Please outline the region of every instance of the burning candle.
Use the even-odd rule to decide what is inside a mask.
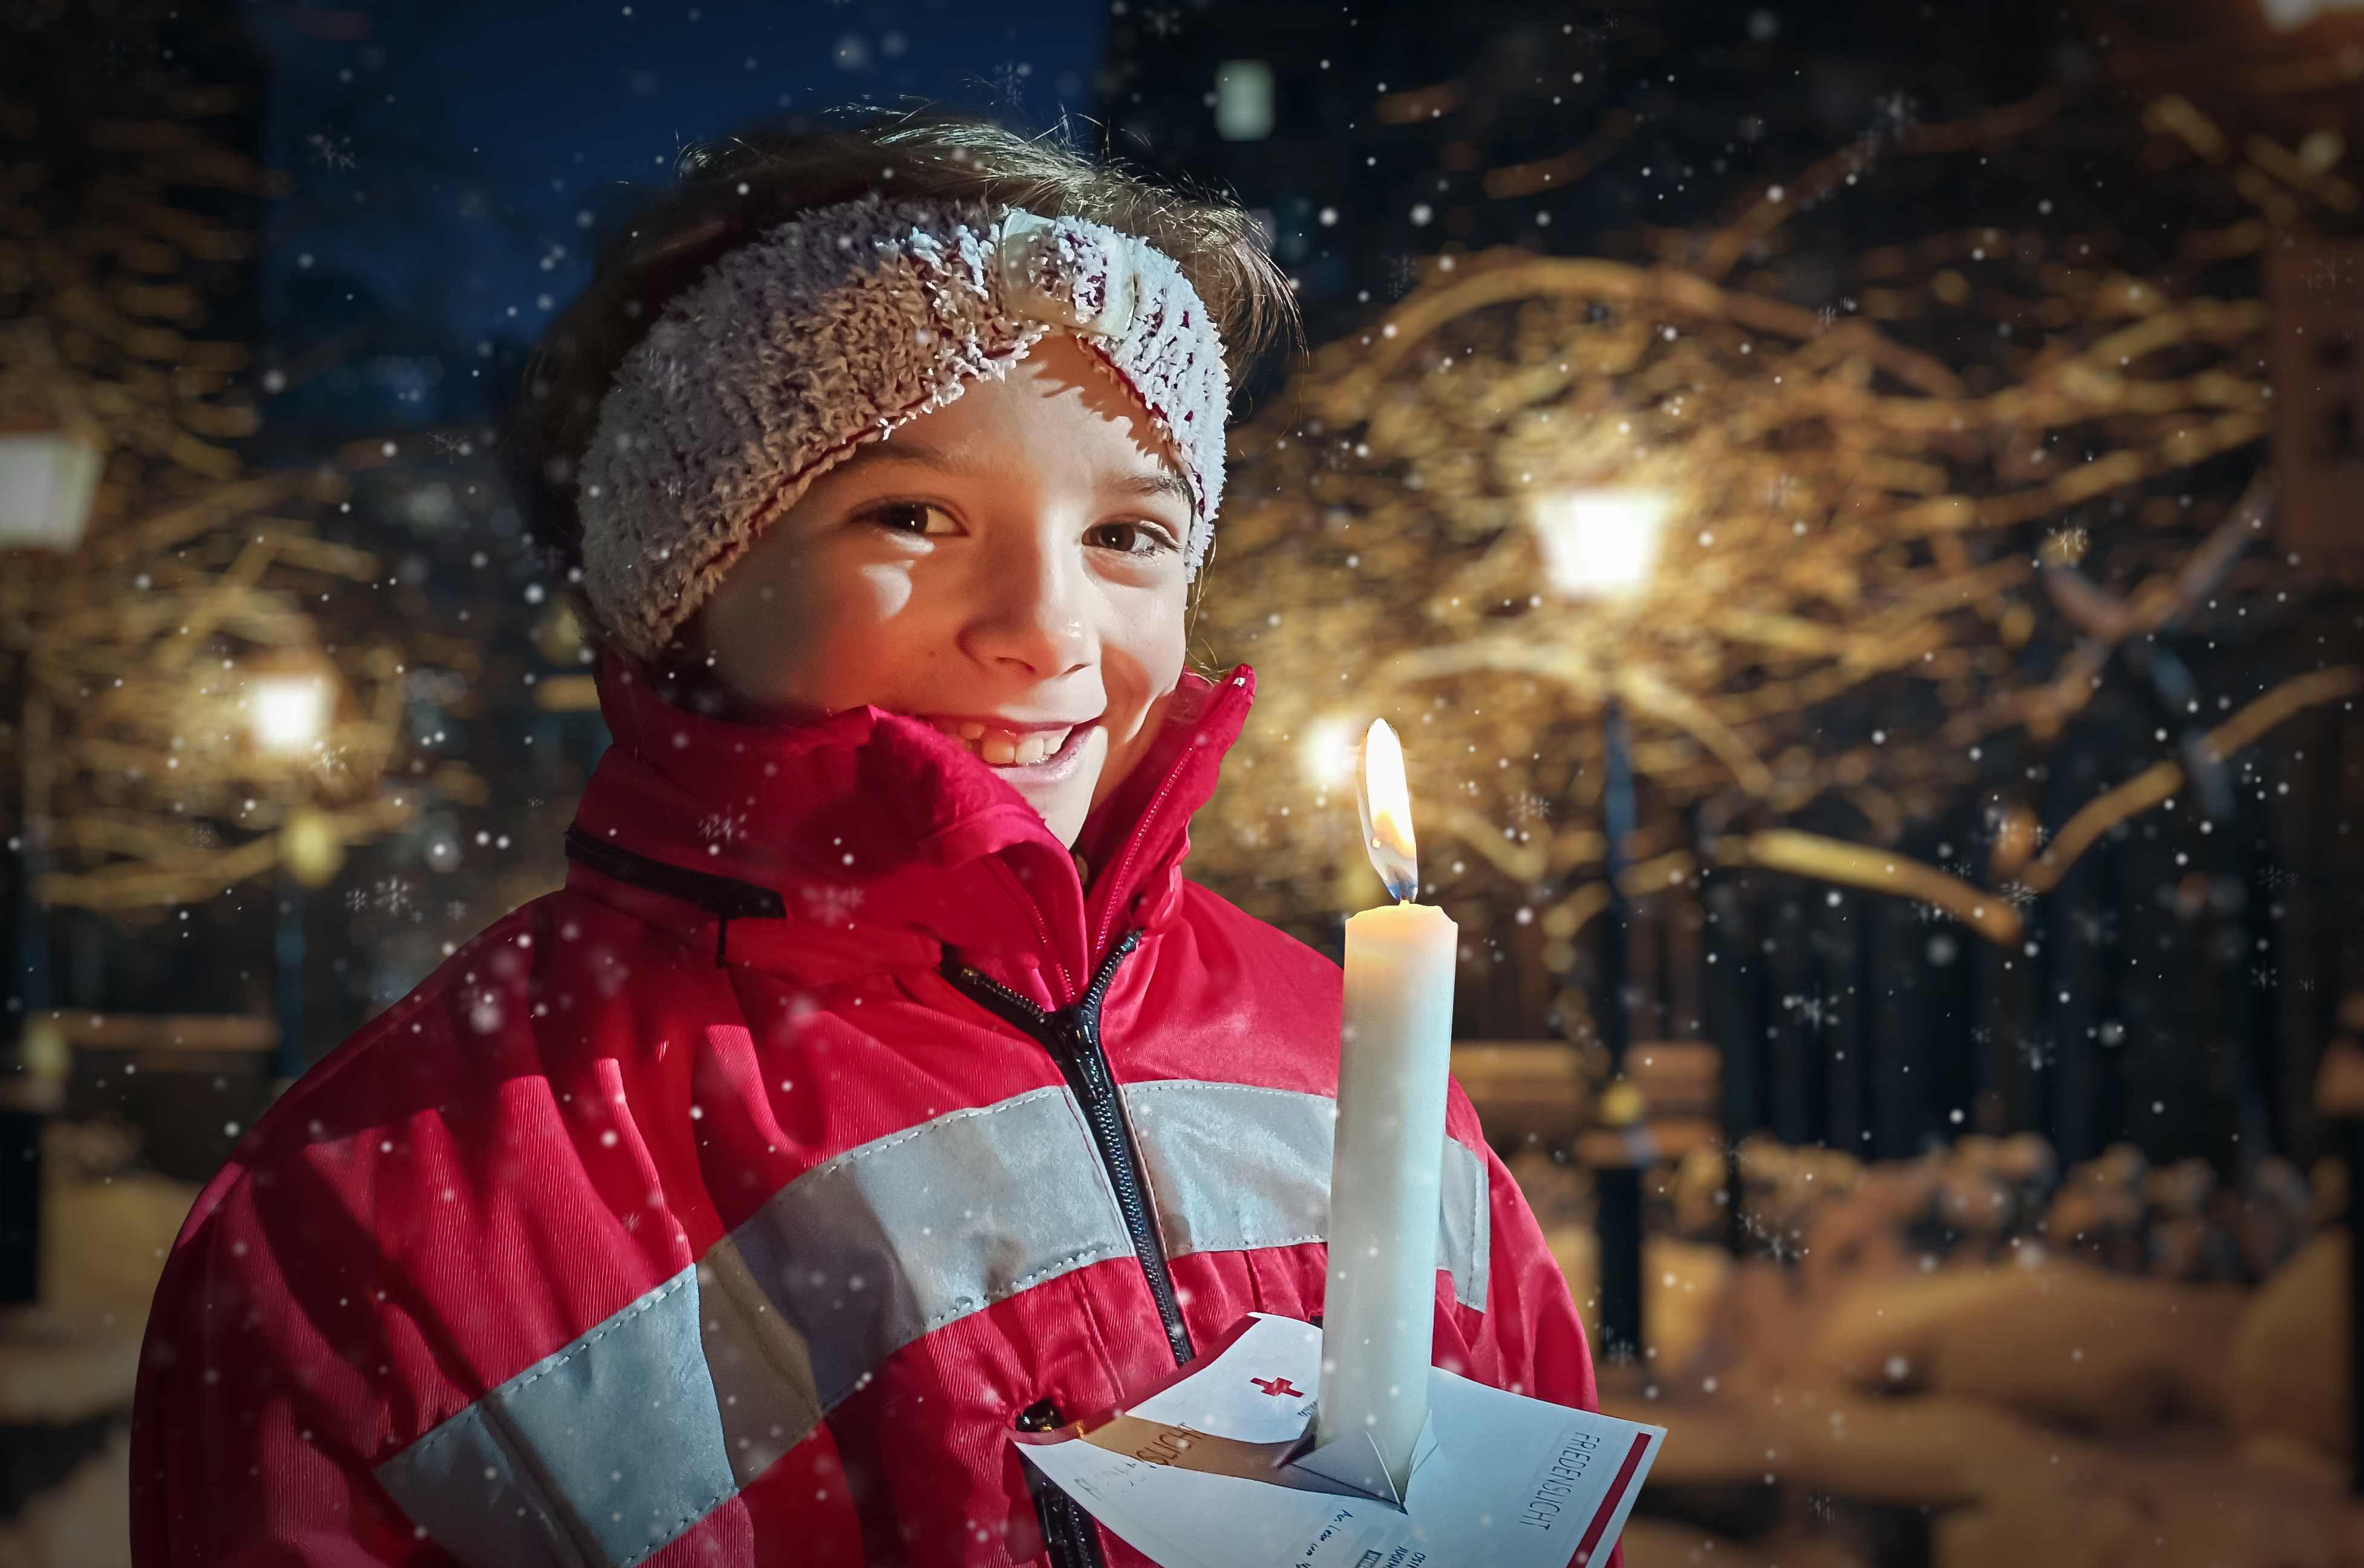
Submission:
[[[1416,849],[1399,743],[1385,721],[1374,721],[1364,742],[1359,795],[1366,845],[1380,879],[1399,902],[1356,914],[1346,924],[1344,989],[1317,1440],[1322,1447],[1359,1430],[1368,1433],[1400,1497],[1426,1416],[1435,1300],[1441,1180],[1457,928],[1440,909],[1411,902],[1418,890]]]

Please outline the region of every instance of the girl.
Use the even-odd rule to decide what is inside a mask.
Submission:
[[[687,161],[679,188],[633,220],[532,366],[509,442],[522,495],[602,642],[602,706],[614,737],[568,830],[568,886],[503,918],[296,1084],[248,1136],[189,1218],[160,1290],[141,1366],[133,1458],[136,1561],[169,1564],[1076,1564],[1141,1561],[1022,1467],[1009,1436],[1125,1403],[1253,1311],[1321,1313],[1341,977],[1332,964],[1181,877],[1188,827],[1253,698],[1246,668],[1207,680],[1185,670],[1187,595],[1208,552],[1221,485],[1227,370],[1290,320],[1288,292],[1236,207],[1183,199],[981,125],[911,120],[744,138]],[[1595,1385],[1574,1303],[1522,1198],[1456,1090],[1449,1122],[1436,1282],[1437,1362],[1488,1383],[1589,1407]]]

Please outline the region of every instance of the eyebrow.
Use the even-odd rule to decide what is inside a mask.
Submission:
[[[1128,476],[1115,487],[1129,493],[1146,495],[1170,495],[1188,505],[1195,501],[1191,487],[1186,478],[1170,464],[1162,463],[1156,473]]]
[[[954,460],[942,450],[920,441],[900,439],[891,436],[864,445],[863,450],[848,460],[846,466],[875,462],[907,463],[954,473],[976,473],[976,464]],[[1126,475],[1113,482],[1110,487],[1130,495],[1171,496],[1188,505],[1195,505],[1195,495],[1188,480],[1171,462],[1161,458],[1156,473]]]

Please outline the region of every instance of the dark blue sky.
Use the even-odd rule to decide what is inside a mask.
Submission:
[[[351,427],[482,418],[486,342],[499,350],[533,340],[585,275],[585,250],[604,185],[665,181],[675,150],[753,118],[860,102],[942,98],[1042,128],[1094,107],[1107,0],[412,0],[337,9],[280,1],[255,6],[255,27],[273,63],[264,161],[294,176],[291,195],[272,206],[263,266],[264,307],[277,353],[273,422]]]

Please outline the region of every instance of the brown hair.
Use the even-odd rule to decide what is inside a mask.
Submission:
[[[986,121],[930,110],[850,122],[763,126],[686,150],[678,161],[676,184],[625,212],[584,291],[560,316],[526,366],[504,439],[513,492],[535,542],[568,584],[579,583],[583,529],[575,506],[574,475],[618,367],[672,298],[694,284],[720,256],[807,211],[870,195],[979,202],[1090,219],[1147,241],[1173,259],[1205,302],[1225,345],[1234,384],[1263,354],[1297,340],[1297,313],[1288,283],[1268,256],[1256,221],[1233,202],[1164,189],[1121,169],[1098,163],[1054,139],[1030,139]]]

